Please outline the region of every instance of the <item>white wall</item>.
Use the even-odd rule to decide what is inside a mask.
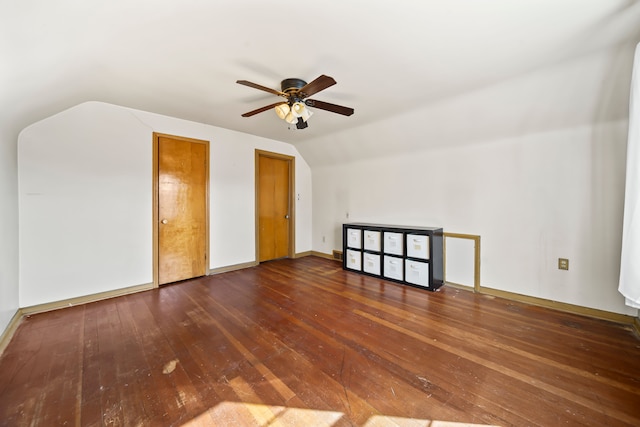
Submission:
[[[344,164],[315,167],[313,171],[314,249],[325,253],[341,247],[340,224],[351,221],[430,226],[442,226],[445,231],[480,235],[482,239],[481,280],[482,286],[619,313],[634,314],[617,291],[624,178],[626,125],[625,121],[594,127],[581,127],[509,138],[463,147],[435,149]],[[561,271],[556,268],[558,257],[570,258],[570,271]]]
[[[254,176],[254,150],[261,149],[296,156],[296,188],[301,197],[297,205],[296,252],[311,250],[311,174],[308,166],[291,145],[202,124],[97,102],[89,102],[77,106],[28,127],[21,134],[18,142],[19,164],[20,234],[20,307],[28,306],[123,288],[152,282],[152,132],[158,132],[210,141],[210,267],[215,268],[255,261]]]
[[[313,170],[314,217],[313,248],[324,253],[341,247],[340,225],[349,220],[411,225],[442,226],[448,232],[481,235],[481,286],[624,314],[634,314],[617,290],[620,256],[629,90],[635,43],[625,43],[544,67],[472,92],[468,92],[361,127],[299,144],[298,149],[309,161]],[[447,264],[447,273],[456,279],[473,277],[471,261],[456,259]],[[557,270],[558,257],[570,259],[570,271]],[[468,257],[468,248],[447,255]]]
[[[0,135],[0,336],[19,307],[18,274],[18,206],[17,183],[17,161],[15,137],[8,132],[4,132],[4,126],[0,126],[3,131]]]

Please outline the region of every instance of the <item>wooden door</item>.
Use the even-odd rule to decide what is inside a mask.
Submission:
[[[207,213],[208,209],[208,142],[160,135],[157,138],[157,276],[159,285],[205,275],[207,271],[208,231]]]
[[[258,227],[258,261],[260,262],[292,256],[293,240],[293,218],[292,187],[293,157],[278,155],[273,153],[259,152],[257,156],[257,193]]]

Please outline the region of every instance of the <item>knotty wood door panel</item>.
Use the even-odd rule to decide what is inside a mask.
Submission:
[[[164,284],[205,275],[207,270],[207,200],[208,152],[206,143],[196,141],[160,136],[158,142],[158,284]]]

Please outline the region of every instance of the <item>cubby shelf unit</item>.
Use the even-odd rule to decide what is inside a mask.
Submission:
[[[344,223],[343,228],[343,268],[363,274],[435,291],[444,284],[443,274],[444,270],[443,261],[443,229],[435,227],[419,227],[361,223]]]

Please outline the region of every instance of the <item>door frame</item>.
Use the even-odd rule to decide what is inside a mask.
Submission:
[[[152,221],[153,239],[153,288],[159,288],[159,187],[159,139],[162,137],[194,143],[205,144],[205,173],[206,177],[205,190],[205,231],[205,275],[210,275],[210,236],[209,234],[210,226],[210,156],[209,141],[161,133],[153,132],[152,147],[152,171],[153,193]]]
[[[259,161],[260,157],[267,157],[286,161],[288,164],[288,185],[289,189],[288,194],[289,212],[290,218],[288,229],[288,258],[295,258],[295,191],[295,157],[287,155],[256,149],[255,152],[255,242],[255,262],[259,263],[260,256],[259,233],[260,228],[259,207],[259,177],[260,179]]]

